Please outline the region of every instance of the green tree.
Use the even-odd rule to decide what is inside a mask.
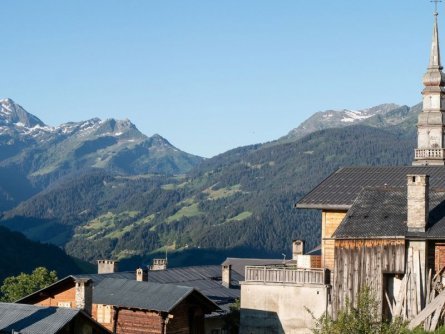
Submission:
[[[237,333],[239,332],[240,322],[240,299],[236,299],[234,303],[229,306],[230,311],[225,317],[225,328],[227,329],[229,334]]]
[[[312,332],[315,334],[340,334],[344,333],[355,334],[405,334],[412,333],[406,328],[406,324],[399,319],[395,319],[392,323],[381,321],[381,316],[379,310],[380,306],[373,293],[368,287],[364,287],[361,291],[358,296],[357,306],[355,307],[347,300],[346,306],[340,311],[336,320],[326,314],[316,320],[316,325]]]
[[[1,296],[1,300],[5,302],[13,302],[17,300],[43,288],[57,281],[58,280],[56,271],[50,271],[44,267],[36,267],[31,274],[22,273],[16,276],[12,276],[8,277],[4,280],[3,284],[0,288]]]

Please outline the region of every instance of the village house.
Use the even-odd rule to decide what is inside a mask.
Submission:
[[[220,310],[218,306],[197,290],[192,287],[173,284],[163,284],[145,281],[137,275],[142,272],[133,273],[132,279],[125,278],[128,273],[111,273],[107,272],[117,269],[116,262],[107,260],[99,262],[99,271],[103,274],[91,275],[69,276],[41,290],[21,299],[17,303],[52,307],[81,309],[104,327],[113,333],[137,334],[142,333],[176,334],[205,333],[204,322],[205,316]]]
[[[73,309],[53,307],[45,307],[30,305],[7,303],[0,303],[0,333],[9,334],[13,333],[34,334],[111,334],[108,330],[99,324],[83,311],[78,309]]]
[[[437,15],[435,11],[431,52],[428,70],[424,77],[423,109],[418,118],[418,142],[412,166],[380,167],[342,167],[296,203],[297,208],[321,210],[321,257],[314,260],[306,257],[306,261],[298,261],[296,256],[294,265],[253,267],[246,268],[246,279],[241,285],[241,333],[309,333],[314,323],[305,308],[311,310],[316,318],[326,311],[335,317],[348,300],[355,306],[360,289],[367,285],[379,301],[382,318],[401,317],[410,321],[410,327],[423,323],[426,329],[434,329],[440,320],[442,308],[445,303],[445,295],[436,290],[445,261],[445,81],[440,58]]]
[[[157,323],[156,330],[144,323],[141,333],[162,333],[159,327],[162,321],[166,322],[166,333],[189,333],[228,334],[232,332],[227,326],[225,317],[229,314],[231,305],[239,298],[239,282],[244,277],[236,272],[230,273],[224,277],[222,267],[217,265],[175,268],[167,268],[167,262],[163,259],[155,259],[152,265],[145,269],[141,267],[135,271],[119,272],[117,262],[110,260],[98,260],[98,274],[92,274],[72,275],[60,280],[52,285],[17,301],[21,303],[65,307],[80,308],[84,309],[89,313],[100,323],[111,330],[120,333],[119,328],[126,328],[126,323],[132,323],[132,319],[127,314],[134,314],[133,309],[143,310],[145,319],[150,315],[152,321]],[[172,310],[167,310],[160,304],[152,303],[157,298],[165,303],[169,300],[177,306]],[[181,331],[177,330],[175,326],[180,323],[189,325]],[[222,276],[229,280],[222,282]],[[182,293],[172,294],[174,290]],[[128,298],[131,294],[135,298]]]

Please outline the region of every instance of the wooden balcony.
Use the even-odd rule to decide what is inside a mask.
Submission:
[[[328,269],[320,268],[322,269],[315,268],[307,269],[281,265],[283,266],[246,266],[245,271],[245,282],[281,283],[313,285],[325,285],[330,283],[330,273]]]
[[[445,149],[439,148],[437,149],[415,149],[415,159],[443,159],[445,156]]]

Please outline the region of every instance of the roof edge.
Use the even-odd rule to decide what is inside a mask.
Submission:
[[[298,209],[322,209],[320,210],[326,209],[345,210],[347,210],[346,211],[350,209],[352,205],[331,204],[325,204],[327,205],[319,204],[307,204],[298,202],[293,206]]]
[[[175,309],[179,304],[187,298],[193,295],[194,294],[196,295],[202,300],[213,306],[215,308],[211,311],[220,311],[221,309],[219,306],[208,297],[196,289],[194,288],[192,288],[192,290],[188,292],[188,293],[184,295],[173,305],[172,306],[168,312],[169,313]],[[209,309],[211,309],[210,306]]]
[[[72,275],[69,275],[45,287],[34,292],[15,301],[13,302],[16,303],[23,303],[23,301],[34,296],[36,296],[42,292],[43,291],[58,285],[64,282],[69,280],[73,280],[73,282],[75,282],[77,278],[76,277]]]

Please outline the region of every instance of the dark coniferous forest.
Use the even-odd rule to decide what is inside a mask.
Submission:
[[[92,262],[100,258],[113,258],[121,260],[121,268],[133,269],[137,264],[147,264],[152,257],[162,255],[168,250],[170,263],[176,265],[218,263],[227,256],[268,257],[281,257],[282,252],[289,255],[292,238],[306,239],[307,250],[318,245],[320,236],[320,213],[315,211],[293,209],[293,205],[298,199],[331,173],[342,166],[359,165],[404,165],[410,163],[414,146],[415,130],[400,124],[383,128],[360,125],[317,131],[295,141],[275,142],[238,148],[202,162],[185,174],[179,175],[146,174],[142,175],[123,175],[104,169],[89,170],[59,180],[37,195],[4,213],[3,226],[22,232],[29,238],[58,245],[71,255]]]

